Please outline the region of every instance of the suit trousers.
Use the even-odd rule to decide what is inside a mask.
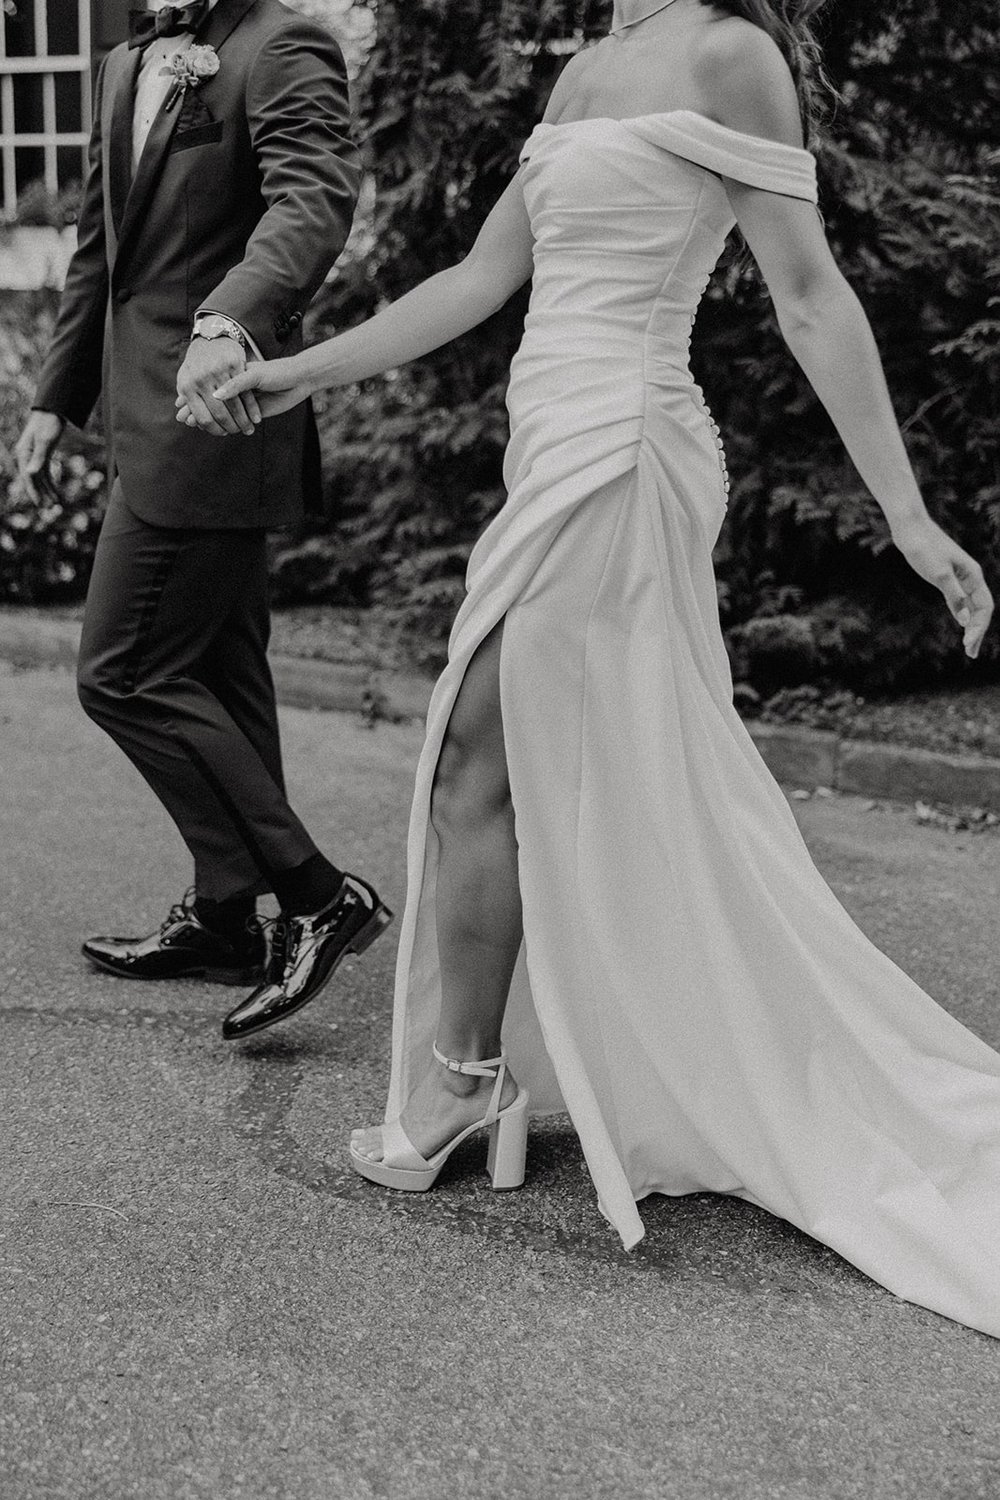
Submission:
[[[214,900],[271,889],[273,873],[291,870],[318,850],[290,807],[285,793],[274,690],[266,653],[270,627],[264,530],[169,528],[149,525],[131,512],[116,481],[101,532],[88,593],[78,670],[81,705],[129,757],[172,817],[194,860],[196,893]]]

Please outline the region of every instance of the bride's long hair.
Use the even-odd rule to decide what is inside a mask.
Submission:
[[[806,145],[813,141],[826,117],[830,106],[839,96],[824,70],[821,49],[810,21],[828,0],[701,0],[706,4],[743,18],[760,27],[775,41],[790,67],[798,95]]]

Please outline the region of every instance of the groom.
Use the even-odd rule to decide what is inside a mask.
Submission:
[[[341,50],[326,32],[273,0],[197,0],[183,5],[155,4],[131,13],[131,39],[108,54],[97,77],[93,129],[78,235],[53,338],[18,451],[22,476],[33,493],[49,484],[49,460],[66,421],[83,426],[102,388],[113,483],[90,584],[78,667],[83,709],[119,744],[173,818],[194,859],[194,894],[172,908],[157,932],[142,939],[94,937],[83,944],[91,963],[129,979],[165,979],[193,975],[225,983],[260,982],[224,1021],[223,1035],[238,1038],[284,1018],[316,996],[346,952],[361,952],[392,919],[371,885],[337,868],[316,846],[286,800],[273,687],[266,656],[268,629],[266,530],[293,523],[319,490],[318,442],[312,412],[302,407],[254,426],[247,397],[223,404],[212,395],[223,379],[243,368],[248,352],[265,359],[301,348],[302,315],[346,242],[359,184],[359,157],[350,139],[347,80]],[[268,953],[254,907],[259,892],[274,892],[282,909]],[[177,396],[200,417],[197,429],[174,420]]]

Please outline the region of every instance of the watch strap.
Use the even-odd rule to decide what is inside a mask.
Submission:
[[[246,334],[239,324],[222,314],[208,313],[195,318],[191,339],[200,338],[210,339],[228,337],[237,341],[248,356],[250,349]]]

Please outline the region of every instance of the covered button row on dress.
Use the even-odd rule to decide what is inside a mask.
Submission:
[[[724,491],[728,496],[730,489],[730,482],[724,446],[719,428],[706,405],[705,409],[715,440],[718,452],[720,468],[724,486]]]
[[[724,491],[728,496],[730,489],[730,481],[724,448],[719,427],[712,415],[700,386],[696,385],[693,388],[699,408],[704,416],[712,433],[716,444],[721,475],[723,482]]]
[[[698,404],[710,427],[718,450],[718,456],[724,491],[727,497],[730,491],[730,481],[724,448],[719,427],[712,415],[700,386],[695,385],[694,389]],[[693,331],[697,316],[697,309],[709,283],[710,277],[707,277],[701,286],[694,309],[690,315],[690,329]],[[689,331],[688,341],[690,347],[691,334]]]

